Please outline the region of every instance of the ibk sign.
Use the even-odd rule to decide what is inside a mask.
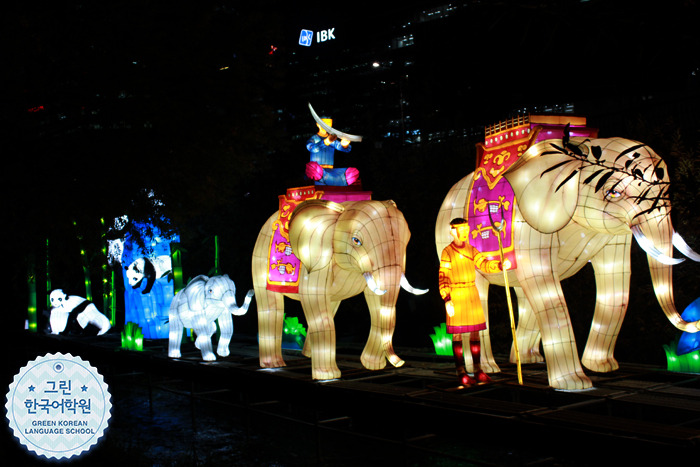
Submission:
[[[316,42],[320,43],[335,39],[334,32],[334,28],[330,28],[315,32]],[[299,45],[306,46],[308,47],[312,45],[314,38],[314,31],[302,29],[300,34],[299,41]]]

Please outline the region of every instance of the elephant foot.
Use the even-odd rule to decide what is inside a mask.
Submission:
[[[207,354],[203,354],[202,357],[204,361],[215,361],[216,359],[216,357],[214,353],[205,353]]]
[[[589,359],[584,356],[581,361],[584,366],[590,370],[601,373],[606,373],[614,371],[619,369],[619,365],[617,361],[614,357],[609,357],[606,359]]]
[[[481,360],[480,366],[484,373],[500,373],[501,371],[499,366],[492,360]],[[471,372],[474,372],[474,367],[471,362],[468,366],[468,370]]]
[[[396,355],[392,355],[388,357],[389,362],[395,367],[398,368],[404,365],[405,363],[406,362]]]
[[[260,357],[260,366],[263,368],[278,368],[287,366],[285,362],[281,356],[277,357]]]
[[[378,357],[376,356],[368,356],[363,354],[361,357],[361,362],[366,369],[373,370],[380,370],[386,368],[386,358],[382,355]]]
[[[593,387],[592,381],[586,376],[573,373],[571,374],[562,375],[555,378],[550,377],[550,386],[556,389],[573,391],[576,390],[584,390]]]
[[[315,380],[324,380],[339,379],[341,376],[341,372],[337,367],[333,369],[312,369],[312,378]]]
[[[216,347],[216,353],[221,357],[227,357],[232,354],[228,347],[232,340],[228,339],[221,339]]]
[[[544,362],[544,358],[538,350],[531,350],[526,352],[521,352],[520,358],[522,364],[527,364],[540,363]],[[516,363],[516,361],[513,351],[510,357],[510,363]]]
[[[169,351],[168,356],[170,358],[181,358],[181,353],[179,349],[177,350],[173,350]]]

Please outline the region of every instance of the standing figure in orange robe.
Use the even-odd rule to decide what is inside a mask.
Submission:
[[[480,338],[479,331],[486,329],[486,321],[478,291],[475,285],[476,268],[482,265],[487,259],[468,242],[469,226],[466,220],[461,218],[455,218],[450,223],[453,240],[443,251],[441,257],[439,275],[439,290],[445,304],[447,316],[446,331],[453,335],[452,345],[459,382],[465,386],[491,382],[490,377],[483,372],[480,367]],[[470,333],[470,346],[474,367],[474,378],[467,374],[464,361],[462,345],[462,333]]]

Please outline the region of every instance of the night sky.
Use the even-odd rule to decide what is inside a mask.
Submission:
[[[212,2],[12,2],[2,14],[4,162],[4,257],[10,259],[14,323],[23,320],[27,267],[42,262],[46,237],[52,239],[53,283],[76,288],[81,278],[74,220],[84,241],[95,250],[101,239],[100,218],[111,219],[127,213],[136,218],[149,215],[148,190],[154,189],[165,204],[165,212],[180,230],[186,245],[185,276],[192,277],[210,268],[212,235],[221,236],[223,266],[242,291],[251,287],[250,256],[259,227],[276,208],[278,194],[300,182],[306,149],[291,145],[292,129],[301,117],[314,130],[298,87],[306,65],[287,66],[294,52],[314,70],[318,62],[363,54],[392,33],[383,18],[411,13],[405,2],[380,2],[383,11],[309,3],[307,10],[292,9],[289,2],[264,1],[247,4],[222,1]],[[605,136],[624,136],[649,142],[672,165],[675,131],[692,153],[697,141],[699,60],[698,4],[693,0],[656,2],[616,1],[472,2],[446,23],[450,28],[425,26],[420,37],[432,47],[410,80],[417,120],[429,125],[469,128],[490,124],[520,109],[570,102]],[[473,168],[474,141],[454,140],[431,146],[380,146],[373,136],[354,149],[352,161],[377,199],[394,199],[406,215],[413,234],[406,273],[416,287],[432,289],[428,297],[401,297],[396,342],[407,345],[430,345],[428,335],[443,317],[437,289],[437,259],[432,238],[436,212],[448,188]],[[650,309],[631,309],[620,339],[631,339],[626,356],[634,359],[641,341],[652,336],[657,349],[674,335],[651,294],[644,256],[635,249],[641,277],[637,285]],[[336,41],[325,49],[300,50],[297,42],[300,28],[336,28]],[[697,266],[684,266],[676,276],[686,285],[675,293],[680,310],[700,292],[686,277],[697,275]],[[582,307],[591,307],[581,320],[584,337],[595,295],[588,275],[571,292]],[[377,135],[383,132],[369,111],[350,133]],[[698,249],[695,218],[686,206],[683,235]],[[366,324],[344,317],[340,308],[338,328],[351,335]],[[354,98],[352,82],[327,92],[346,96],[349,109]],[[237,329],[255,333],[255,313],[249,313]],[[293,171],[280,170],[292,158],[297,166]],[[653,323],[630,315],[654,315]]]

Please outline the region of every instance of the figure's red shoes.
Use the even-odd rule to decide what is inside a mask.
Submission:
[[[491,383],[491,379],[487,374],[482,371],[478,371],[475,376],[476,380],[480,383],[484,384],[489,383]]]
[[[473,378],[467,374],[466,373],[462,375],[460,375],[460,383],[464,386],[471,386],[477,384],[477,381]]]

